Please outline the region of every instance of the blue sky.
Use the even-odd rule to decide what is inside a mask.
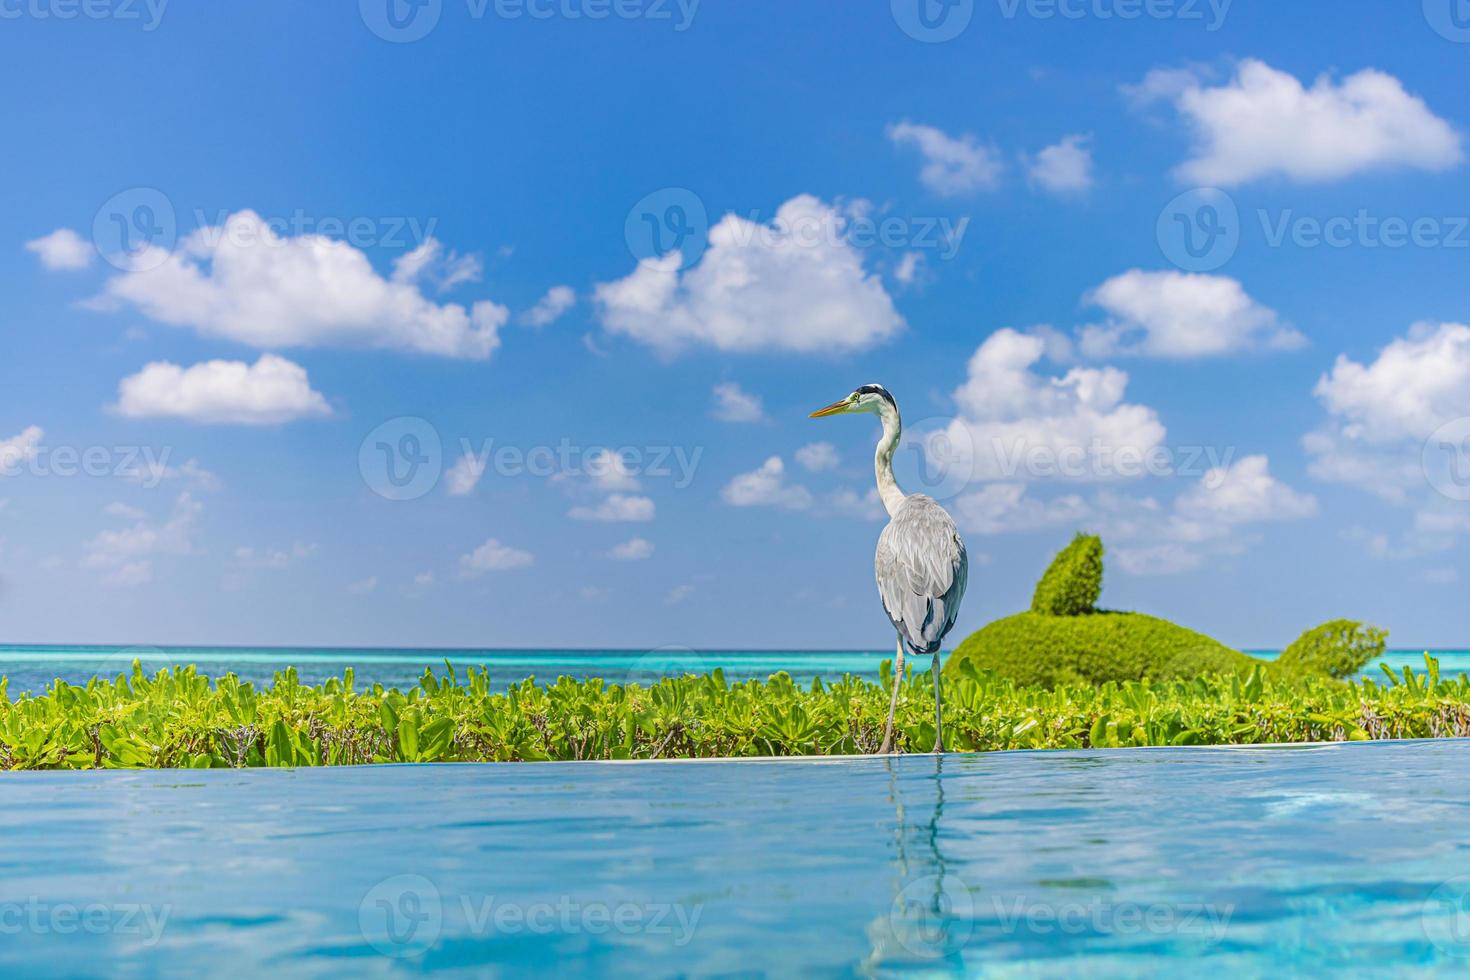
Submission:
[[[891,632],[873,589],[872,419],[807,420],[806,413],[874,380],[893,390],[917,439],[899,454],[906,489],[933,491],[957,516],[973,558],[958,634],[1022,607],[1049,556],[1078,529],[1100,530],[1111,551],[1105,603],[1167,616],[1243,646],[1279,646],[1313,623],[1341,614],[1380,623],[1400,646],[1465,643],[1470,415],[1470,174],[1463,147],[1469,34],[1438,4],[1318,3],[963,0],[917,21],[916,0],[860,4],[560,0],[532,6],[441,0],[388,21],[386,4],[168,3],[30,0],[0,4],[0,64],[8,99],[0,421],[0,618],[4,640],[504,646],[889,647]]]

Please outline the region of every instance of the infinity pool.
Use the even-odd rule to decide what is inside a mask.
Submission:
[[[1470,956],[1470,740],[1266,748],[1122,750],[812,761],[501,765],[256,771],[20,773],[0,775],[4,852],[0,905],[0,966],[11,972],[75,975],[256,974],[285,977],[337,974],[838,976],[900,973],[1072,976],[1345,974],[1463,973]]]

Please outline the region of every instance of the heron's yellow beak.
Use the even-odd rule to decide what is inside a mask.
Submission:
[[[818,410],[810,413],[809,418],[817,418],[829,416],[844,412],[849,406],[849,401],[845,399]]]

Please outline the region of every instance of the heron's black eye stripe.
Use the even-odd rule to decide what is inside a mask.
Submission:
[[[857,391],[857,394],[875,394],[879,395],[889,402],[895,408],[897,408],[895,400],[889,392],[880,385],[872,384],[861,386]]]

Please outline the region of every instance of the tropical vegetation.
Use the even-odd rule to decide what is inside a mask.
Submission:
[[[187,666],[146,675],[136,663],[131,673],[78,686],[58,681],[41,694],[9,697],[7,681],[0,682],[0,767],[11,769],[298,767],[373,763],[706,758],[870,753],[879,747],[892,678],[886,669],[879,684],[855,676],[798,686],[784,672],[764,681],[728,683],[720,671],[644,685],[563,678],[545,686],[528,679],[504,691],[492,691],[484,670],[426,672],[418,686],[406,691],[357,687],[352,670],[319,686],[303,685],[292,668],[261,689],[230,674],[213,681]],[[965,663],[944,678],[946,744],[952,749],[971,750],[1207,745],[1458,736],[1470,734],[1470,678],[1441,679],[1436,661],[1426,655],[1426,670],[1348,682],[1260,670],[1195,679],[1029,687]],[[934,743],[932,688],[926,674],[903,678],[898,705],[897,734],[900,751],[927,752]]]

